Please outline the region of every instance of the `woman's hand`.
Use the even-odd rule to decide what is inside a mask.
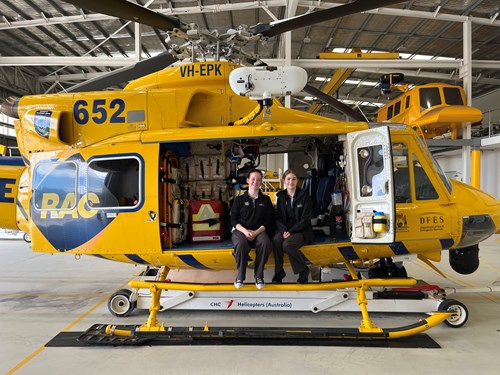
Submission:
[[[244,234],[246,238],[250,241],[253,241],[255,239],[256,235],[255,231],[251,230],[245,230],[245,233]]]

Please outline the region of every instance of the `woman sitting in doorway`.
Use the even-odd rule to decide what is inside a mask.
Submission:
[[[286,274],[283,268],[283,261],[284,253],[287,253],[294,273],[299,275],[297,282],[302,284],[308,282],[310,272],[303,255],[300,251],[301,246],[313,240],[314,235],[311,223],[312,207],[312,201],[308,194],[297,186],[298,179],[297,175],[293,170],[289,169],[283,175],[286,190],[280,191],[277,195],[276,215],[278,232],[273,239],[273,249],[275,261],[275,274],[272,280],[275,283],[281,283]]]

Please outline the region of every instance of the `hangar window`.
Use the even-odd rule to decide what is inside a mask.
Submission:
[[[141,204],[142,188],[142,172],[143,164],[139,157],[121,157],[119,158],[96,158],[89,161],[87,173],[87,193],[86,202],[90,208],[127,208],[132,209],[136,208]]]
[[[77,199],[76,197],[78,176],[77,171],[77,166],[75,162],[68,161],[66,162],[43,162],[36,164],[34,171],[34,189],[33,193],[34,201],[34,205],[36,209],[44,211],[51,210],[71,210],[75,208]]]

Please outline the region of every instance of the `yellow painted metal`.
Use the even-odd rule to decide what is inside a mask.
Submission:
[[[366,293],[367,285],[364,283],[362,283],[361,286],[357,287],[357,302],[360,307],[362,315],[362,320],[358,330],[361,332],[382,332],[382,329],[377,326],[369,317],[367,307],[367,303]]]
[[[153,284],[149,288],[152,295],[150,307],[150,313],[148,319],[145,324],[144,324],[137,329],[142,332],[159,332],[165,330],[163,322],[161,325],[158,324],[157,315],[160,309],[160,301],[161,293],[163,289]],[[158,278],[160,282],[163,282],[168,274],[169,268],[165,266],[162,269]]]
[[[349,272],[352,279],[353,280],[358,280],[358,276],[355,270],[355,269],[351,263],[347,261],[344,262]]]
[[[440,275],[446,279],[447,277],[444,273],[437,268],[433,263],[431,263],[429,259],[421,254],[419,254],[418,256],[418,260],[419,259],[425,263],[428,266],[435,271]]]
[[[295,291],[298,289],[305,291],[334,290],[341,288],[351,288],[375,286],[411,286],[416,284],[416,279],[406,278],[404,279],[368,279],[337,282],[321,283],[313,283],[303,284],[298,288],[297,284],[267,284],[265,288],[261,292],[272,291]],[[149,289],[154,286],[158,290],[179,290],[200,292],[205,291],[215,292],[222,291],[235,291],[234,284],[209,284],[183,283],[152,281],[146,281],[134,280],[129,282],[129,286],[133,288],[144,289]],[[248,283],[237,291],[256,291],[256,285]]]
[[[105,331],[106,334],[109,335],[113,336],[114,335],[118,336],[127,337],[133,336],[134,332],[130,330],[116,329],[116,326],[114,325],[107,325]]]
[[[421,325],[417,325],[416,327],[404,330],[396,331],[388,332],[389,338],[393,339],[410,336],[415,334],[420,333],[436,326],[443,322],[453,314],[449,312],[432,312],[430,316],[425,319],[426,324]]]
[[[355,48],[349,53],[320,53],[320,59],[399,59],[399,53],[362,53],[360,49]],[[327,95],[331,95],[336,92],[349,76],[354,72],[355,68],[339,68],[334,73],[327,84],[323,87],[322,91]],[[306,111],[310,113],[316,113],[322,106],[322,104],[316,103],[312,103]]]
[[[370,53],[356,52],[344,53],[324,52],[319,55],[319,59],[399,59],[400,57],[399,53],[386,53],[382,52]]]
[[[476,188],[480,188],[480,168],[481,160],[481,150],[479,149],[472,149],[471,156],[471,185]]]
[[[234,126],[246,125],[248,123],[255,118],[262,108],[261,104],[259,103],[254,109],[253,111],[246,116],[241,119],[234,122]]]

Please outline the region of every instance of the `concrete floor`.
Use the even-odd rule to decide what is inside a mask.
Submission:
[[[125,285],[130,278],[143,268],[87,257],[77,260],[71,255],[53,255],[31,252],[30,245],[18,238],[3,234],[0,239],[0,374],[121,374],[125,373],[190,374],[325,374],[345,372],[351,374],[444,374],[454,370],[464,374],[497,374],[500,367],[500,293],[457,293],[449,297],[463,302],[469,310],[469,320],[463,328],[453,329],[443,324],[427,332],[443,348],[439,349],[422,349],[292,346],[187,346],[99,347],[57,348],[43,346],[61,331],[84,331],[95,323],[139,324],[145,322],[147,311],[137,310],[128,318],[115,318],[107,311],[106,302],[111,293]],[[159,314],[159,320],[173,326],[203,326],[206,320],[213,326],[228,325],[275,326],[356,326],[360,323],[358,315],[327,312],[318,314],[285,312],[219,312],[169,311]],[[475,274],[466,276],[453,273],[447,263],[447,253],[439,266],[449,278],[445,279],[417,260],[405,264],[410,276],[445,287],[466,288],[500,285],[500,236],[496,235],[482,245],[480,253],[481,266]],[[396,317],[375,315],[371,317],[382,327],[390,326]],[[197,278],[202,281],[215,273],[198,273]]]

